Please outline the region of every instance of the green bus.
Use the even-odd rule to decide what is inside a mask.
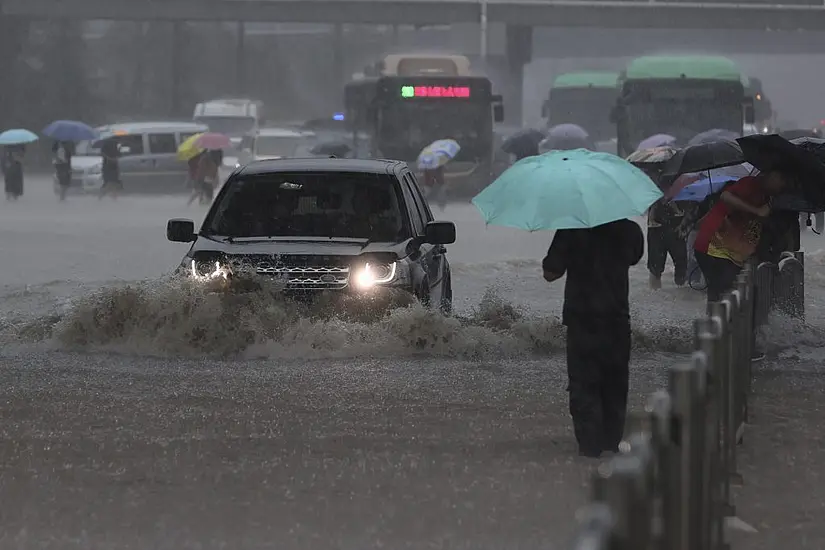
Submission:
[[[556,78],[542,107],[542,115],[547,121],[548,126],[566,123],[577,124],[587,131],[594,141],[606,141],[614,138],[616,133],[615,127],[610,123],[610,113],[618,98],[618,72],[592,71],[590,72],[577,72],[562,74]]]
[[[632,153],[644,138],[662,133],[674,136],[679,143],[685,143],[698,133],[712,129],[725,129],[741,134],[745,124],[753,124],[753,99],[748,90],[748,79],[734,62],[722,56],[645,56],[633,60],[619,78],[619,96],[611,118],[616,125],[618,154],[623,157]]]

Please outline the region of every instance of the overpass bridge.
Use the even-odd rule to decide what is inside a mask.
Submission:
[[[485,46],[496,58],[500,72],[511,86],[503,90],[508,112],[516,120],[521,120],[524,66],[535,57],[570,57],[631,56],[649,52],[650,45],[664,44],[674,50],[694,50],[697,45],[708,51],[763,53],[817,53],[825,51],[825,0],[645,0],[211,0],[0,0],[0,51],[17,51],[12,41],[20,20],[107,20],[169,22],[173,30],[171,77],[174,91],[178,89],[182,22],[223,22],[238,23],[237,60],[244,59],[245,23],[314,23],[326,25],[339,46],[332,48],[334,80],[344,83],[342,28],[346,24],[432,27],[436,26],[469,27],[465,42],[480,46],[479,23],[485,18],[491,32],[500,29],[500,47]],[[237,63],[234,79],[240,92],[244,88],[244,63]],[[716,36],[713,40],[691,35],[692,29]],[[179,101],[173,91],[172,111]],[[0,72],[4,62],[0,57]]]
[[[60,18],[130,20],[340,23],[426,25],[477,22],[485,11],[488,23],[536,27],[661,28],[791,30],[825,30],[825,0],[739,0],[735,2],[715,0],[690,1],[686,0],[335,0],[0,0],[0,15],[55,19]]]

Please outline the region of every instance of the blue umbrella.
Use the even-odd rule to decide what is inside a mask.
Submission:
[[[590,228],[621,219],[643,214],[656,200],[662,197],[662,193],[648,176],[628,162],[614,155],[578,149],[567,151],[555,151],[537,156],[528,157],[514,164],[472,200],[488,224],[523,229],[531,231],[542,230]]]
[[[713,179],[706,176],[692,184],[686,186],[671,200],[678,201],[701,202],[709,195],[721,191],[726,184],[732,181],[736,181],[741,178],[732,175],[728,175],[718,179]]]
[[[96,139],[99,135],[98,131],[86,124],[78,121],[66,120],[57,120],[48,125],[42,132],[46,136],[59,141],[83,141]]]
[[[0,145],[17,145],[31,143],[36,141],[39,139],[37,135],[30,131],[25,129],[11,129],[0,133]]]
[[[449,139],[438,140],[425,147],[418,156],[417,163],[419,170],[432,170],[445,165],[457,155],[460,150],[460,146],[455,140]]]
[[[712,129],[698,134],[691,139],[688,143],[688,145],[696,145],[720,141],[733,141],[740,137],[740,134],[733,131],[722,129]]]

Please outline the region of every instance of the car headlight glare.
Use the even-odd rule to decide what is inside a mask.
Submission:
[[[192,278],[199,281],[224,280],[228,280],[231,271],[226,267],[221,265],[220,262],[216,261],[212,264],[198,264],[193,258],[190,265],[190,271]]]
[[[356,288],[363,290],[369,289],[379,284],[385,284],[391,282],[395,279],[397,271],[397,262],[393,262],[389,264],[376,264],[366,263],[361,267],[356,270],[353,276],[353,283]]]

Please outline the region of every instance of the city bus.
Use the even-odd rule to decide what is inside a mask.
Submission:
[[[547,121],[547,127],[565,123],[572,123],[584,128],[595,142],[608,141],[616,137],[616,129],[610,120],[610,113],[616,102],[618,95],[618,73],[601,71],[565,73],[555,79],[542,108],[542,115]]]
[[[651,135],[663,133],[676,137],[678,143],[685,143],[697,134],[712,129],[722,129],[741,134],[745,125],[754,123],[753,100],[748,91],[748,80],[734,62],[722,56],[645,56],[633,60],[619,78],[619,96],[611,118],[616,125],[618,155],[625,157],[634,151],[640,142]]]
[[[478,191],[490,182],[494,150],[493,123],[502,121],[504,114],[501,96],[493,94],[491,80],[482,76],[424,75],[381,75],[356,79],[345,86],[345,118],[355,151],[366,151],[369,157],[405,160],[415,169],[415,162],[421,150],[434,141],[441,139],[455,139],[461,147],[459,154],[445,169],[448,193],[453,196],[462,196]]]

